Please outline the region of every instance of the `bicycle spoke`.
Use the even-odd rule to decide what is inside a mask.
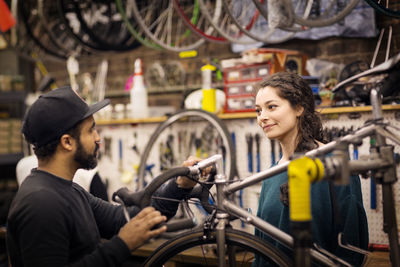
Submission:
[[[214,28],[219,34],[228,40],[233,43],[242,44],[252,44],[257,42],[255,40],[248,38],[243,33],[232,20],[230,16],[226,13],[224,8],[217,7],[223,4],[222,0],[218,0],[214,2],[207,0],[198,0],[202,13],[208,21]],[[221,14],[217,16],[213,16],[213,12],[216,10],[221,10]]]
[[[164,0],[162,1],[133,1],[132,10],[134,16],[139,25],[146,35],[153,41],[162,47],[170,51],[179,52],[187,50],[195,49],[204,43],[204,39],[199,39],[196,35],[187,33],[187,28],[182,26],[181,20],[173,6],[171,1]]]
[[[172,0],[175,8],[178,14],[186,25],[189,27],[192,32],[209,41],[220,43],[228,43],[228,40],[218,34],[218,32],[214,30],[214,28],[200,11],[198,0]],[[212,12],[213,19],[217,19],[221,13],[222,5],[215,4],[215,8]],[[189,17],[193,14],[197,14],[195,16]],[[219,2],[222,0],[218,0]]]

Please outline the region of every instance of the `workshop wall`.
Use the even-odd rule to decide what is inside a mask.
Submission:
[[[182,65],[186,73],[185,85],[195,86],[200,84],[200,67],[214,59],[219,60],[241,56],[232,52],[230,45],[224,45],[207,42],[198,49],[198,57],[192,58],[180,59],[177,53],[162,51],[141,46],[133,51],[124,53],[116,53],[98,54],[79,58],[80,73],[89,72],[94,79],[99,63],[104,59],[108,60],[109,64],[107,80],[107,91],[115,92],[123,90],[128,77],[133,74],[133,68],[134,60],[139,57],[142,58],[144,69],[157,60],[161,63],[175,61],[179,61]],[[320,40],[304,40],[294,39],[281,44],[267,46],[271,47],[296,50],[305,53],[311,58],[316,58],[329,61],[336,63],[348,64],[355,61],[360,60],[371,63],[378,38],[379,32],[375,38],[347,38],[333,37]],[[400,24],[399,20],[393,19],[377,14],[376,17],[377,29],[386,28],[376,62],[378,64],[384,61],[387,42],[387,33],[389,25],[393,26],[392,46],[391,44],[390,56],[397,54],[400,49]],[[49,72],[55,79],[58,85],[69,84],[68,75],[66,68],[66,62],[53,59],[45,59],[44,62]],[[150,105],[164,105],[171,104],[179,107],[183,92],[181,89],[174,93],[170,91],[168,95],[159,96],[162,92],[150,95]],[[125,97],[117,101],[128,101],[129,97]]]

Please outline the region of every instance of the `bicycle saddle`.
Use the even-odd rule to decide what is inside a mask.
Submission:
[[[399,79],[397,73],[400,71],[400,53],[395,56],[391,58],[383,63],[371,69],[366,70],[345,80],[336,85],[332,90],[332,92],[336,92],[348,85],[352,83],[357,81],[363,83],[369,83],[369,78],[365,81],[360,81],[360,78],[371,76],[376,76],[382,74],[387,74],[394,79]],[[388,90],[382,90],[382,95],[386,96],[391,94],[391,90],[387,89]],[[394,81],[390,81],[390,85],[392,85]],[[394,75],[395,72],[397,75]],[[389,88],[392,89],[394,88]]]

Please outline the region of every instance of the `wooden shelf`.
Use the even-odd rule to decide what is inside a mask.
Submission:
[[[131,119],[107,120],[97,119],[97,125],[120,125],[129,124],[152,123],[159,123],[165,121],[167,118],[167,116],[163,116],[159,117],[154,117],[139,119]],[[338,114],[347,113],[368,112],[372,110],[372,106],[361,106],[357,107],[320,107],[316,109],[322,114]],[[218,114],[218,117],[222,119],[248,119],[255,118],[256,116],[255,112],[241,112],[239,113],[228,113]],[[400,110],[400,105],[383,105],[382,108],[383,111]]]

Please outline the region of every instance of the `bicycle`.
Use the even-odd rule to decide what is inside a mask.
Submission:
[[[146,260],[145,266],[160,266],[169,260],[179,257],[184,257],[183,251],[198,246],[205,257],[201,264],[218,264],[218,266],[235,266],[239,259],[245,265],[249,265],[253,259],[254,253],[267,261],[282,266],[309,266],[310,262],[314,261],[325,266],[351,266],[350,264],[317,246],[311,247],[299,245],[304,240],[296,234],[292,236],[278,229],[230,201],[228,197],[235,192],[282,172],[288,169],[289,183],[294,179],[301,180],[303,190],[314,180],[328,179],[340,184],[347,184],[350,174],[370,172],[372,177],[382,185],[383,206],[385,231],[389,235],[390,255],[392,266],[400,266],[400,258],[395,206],[392,187],[397,180],[394,153],[394,146],[386,143],[387,139],[400,145],[400,137],[389,129],[399,130],[383,120],[381,108],[379,88],[392,72],[400,68],[400,54],[388,61],[372,69],[363,72],[344,81],[336,86],[336,91],[352,82],[369,77],[367,83],[372,87],[370,91],[373,119],[357,130],[314,150],[307,152],[304,156],[276,166],[238,181],[228,181],[222,170],[222,158],[219,154],[209,158],[192,167],[182,167],[170,169],[153,180],[143,191],[133,194],[126,192],[118,196],[128,205],[135,203],[142,207],[150,204],[152,193],[164,182],[179,175],[187,176],[197,180],[201,171],[210,166],[216,166],[215,181],[211,183],[216,185],[216,198],[213,205],[209,204],[205,197],[206,194],[197,195],[204,207],[211,211],[201,230],[189,230],[180,236],[164,243]],[[239,230],[231,229],[230,220],[237,218],[254,226],[282,244],[294,250],[295,262],[289,258],[276,248],[255,236]],[[349,160],[347,153],[350,144],[359,144],[363,139],[371,136],[375,138],[376,144],[371,147],[369,160]],[[339,245],[347,249],[360,253],[367,254],[367,252],[342,242],[342,237],[339,233]],[[289,187],[289,199],[296,194],[304,197],[308,190],[298,191],[296,187]],[[207,187],[208,183],[199,182],[193,191],[208,191]],[[210,250],[206,251],[207,244],[216,244],[216,251],[214,256],[210,256]],[[291,204],[291,220],[295,222],[299,218],[292,214],[299,206]],[[304,214],[304,208],[299,211]],[[303,205],[310,205],[307,201]],[[245,251],[250,252],[244,255]]]

